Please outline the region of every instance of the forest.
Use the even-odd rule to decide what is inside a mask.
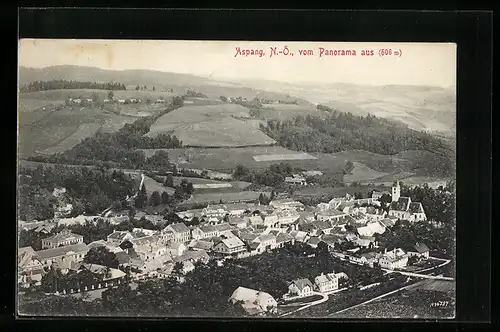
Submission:
[[[438,139],[426,133],[410,129],[405,125],[371,115],[364,117],[331,110],[325,119],[309,115],[305,116],[300,115],[291,120],[268,120],[266,125],[261,125],[261,130],[287,148],[300,151],[332,153],[348,150],[363,150],[386,155],[393,155],[405,150],[421,150],[434,151],[444,148],[443,143]],[[318,105],[319,110],[324,106]]]
[[[124,84],[113,82],[106,83],[90,82],[85,82],[62,80],[52,80],[48,81],[37,81],[31,82],[27,85],[20,86],[20,92],[32,92],[52,90],[65,89],[85,89],[114,90],[127,90]]]
[[[128,195],[132,195],[136,182],[121,171],[112,171],[101,169],[66,167],[57,164],[54,168],[40,166],[35,169],[21,169],[20,173],[18,194],[19,218],[23,220],[42,220],[54,218],[54,205],[57,204],[57,199],[53,194],[54,188],[66,188],[65,196],[68,197],[73,206],[72,214],[77,215],[84,213],[92,214],[102,211],[117,201],[121,201]]]

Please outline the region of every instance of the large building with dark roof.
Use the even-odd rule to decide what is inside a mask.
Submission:
[[[419,202],[412,202],[410,197],[400,197],[400,187],[399,182],[396,182],[396,185],[392,187],[392,201],[390,205],[389,211],[389,215],[397,218],[414,222],[417,221],[423,221],[427,220],[425,212],[421,203]]]

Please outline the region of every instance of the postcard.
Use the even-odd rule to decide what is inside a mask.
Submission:
[[[192,317],[302,318],[361,319],[386,318],[454,319],[455,315],[456,43],[366,43],[336,42],[20,39],[19,43],[18,116],[18,226],[17,307],[19,316]]]

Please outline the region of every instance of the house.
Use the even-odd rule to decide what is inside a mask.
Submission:
[[[323,172],[319,171],[304,171],[303,170],[302,175],[306,177],[311,176],[322,176],[323,174]]]
[[[43,267],[44,267],[42,263],[36,255],[35,252],[31,246],[26,247],[18,248],[18,283],[23,287],[29,287],[33,282],[36,286],[40,284],[43,274],[45,273]]]
[[[111,252],[116,254],[116,253],[124,251],[123,249],[116,245],[112,244],[109,243],[103,240],[98,240],[88,244],[89,250],[93,248],[104,247],[108,249]]]
[[[320,235],[320,240],[325,243],[330,247],[334,248],[335,246],[335,244],[339,244],[343,242],[345,242],[344,241],[343,237],[335,234],[325,234],[321,236]]]
[[[339,225],[345,224],[347,221],[347,214],[343,212],[333,209],[329,209],[325,210],[320,210],[316,215],[316,219],[320,221],[324,221]]]
[[[400,197],[400,185],[398,180],[392,188],[392,201],[389,208],[389,216],[397,217],[397,218],[414,222],[427,220],[425,212],[421,203],[419,202],[412,202],[410,197]]]
[[[167,246],[149,243],[145,244],[139,245],[134,245],[134,249],[135,251],[142,261],[146,261],[145,262],[153,260],[165,255],[167,255],[168,251]]]
[[[381,192],[374,190],[372,193],[371,198],[375,200],[380,200],[381,197],[385,195],[391,196],[391,193],[387,191],[383,191]]]
[[[291,233],[290,231],[290,235],[294,240],[295,241],[305,243],[306,243],[309,238],[309,236],[307,232],[301,231],[292,231]]]
[[[384,225],[379,222],[370,222],[365,225],[367,226],[358,227],[357,229],[357,233],[361,236],[366,236],[370,237],[374,235],[375,234],[382,234],[384,233],[386,229]]]
[[[396,248],[390,251],[385,250],[384,254],[380,257],[379,262],[380,267],[391,270],[398,269],[402,268],[407,266],[408,260],[408,256],[401,248]]]
[[[376,208],[372,206],[368,206],[370,207],[366,207],[364,211],[363,211],[367,217],[369,221],[378,221],[382,220],[386,217],[387,213],[387,212],[382,209]]]
[[[287,209],[294,209],[298,211],[304,211],[305,208],[304,204],[301,203],[292,199],[277,199],[279,200],[274,200],[269,203],[269,207],[270,206],[276,209],[282,209],[280,210]]]
[[[118,246],[123,242],[132,240],[134,237],[131,232],[125,231],[114,231],[114,232],[107,236],[107,241],[109,244]]]
[[[103,102],[105,103],[109,103],[110,101],[110,99],[104,99]]]
[[[299,214],[299,221],[311,222],[315,220],[316,220],[315,213],[310,211],[300,211]]]
[[[299,297],[305,297],[312,296],[313,294],[313,285],[310,280],[305,278],[306,279],[298,279],[294,280],[290,283],[288,287],[289,293],[291,295],[295,295]]]
[[[48,249],[37,251],[35,253],[36,256],[43,265],[44,267],[48,267],[55,263],[60,263],[65,261],[70,260],[77,262],[82,261],[84,257],[87,253],[89,249],[87,245],[83,243],[79,243],[77,244],[71,245]]]
[[[283,225],[287,225],[292,224],[296,222],[300,219],[300,213],[294,210],[278,210],[277,212],[276,210],[277,221],[280,226]]]
[[[231,254],[244,251],[246,250],[246,246],[245,246],[244,242],[237,237],[232,237],[230,238],[222,239],[217,243],[214,246],[213,250],[216,252],[226,254]]]
[[[392,217],[394,218],[385,218],[381,220],[380,219],[380,224],[386,228],[386,229],[394,226],[397,219],[398,218]]]
[[[173,235],[172,240],[175,242],[182,242],[184,243],[189,242],[191,236],[189,228],[183,223],[175,223],[177,224],[172,224],[167,226],[162,232],[163,236],[166,232],[170,231]]]
[[[364,248],[372,248],[377,247],[377,242],[375,238],[376,237],[368,236],[361,236],[360,234],[360,236],[356,238],[353,242],[357,245]]]
[[[382,254],[374,252],[370,252],[359,255],[363,257],[367,265],[373,268],[375,265],[376,263],[377,265],[380,258],[381,258]]]
[[[258,314],[268,312],[275,312],[277,308],[277,301],[268,293],[255,290],[243,287],[240,286],[233,292],[229,300],[233,304],[240,303],[245,311],[250,314]]]
[[[75,234],[68,230],[64,230],[59,233],[53,236],[43,239],[42,240],[42,249],[46,249],[55,248],[62,246],[72,245],[76,244],[83,243],[83,236]]]
[[[315,285],[319,292],[324,293],[330,292],[338,289],[338,281],[339,281],[335,273],[329,273],[325,275],[325,274],[321,273],[321,275],[317,276],[315,279]]]
[[[294,176],[289,177],[285,177],[285,178],[284,182],[287,183],[295,185],[307,185],[306,180],[304,177],[297,174],[292,175]]]
[[[255,247],[261,250],[258,252],[261,252],[268,249],[274,249],[276,246],[276,236],[274,235],[268,234],[266,235],[261,235],[256,238],[252,241],[251,248],[256,243],[260,244],[260,246]]]
[[[212,242],[208,241],[200,240],[199,240],[191,242],[188,247],[192,250],[199,250],[208,251],[212,249],[214,244]]]
[[[278,225],[278,217],[277,213],[271,213],[269,214],[263,214],[263,225],[267,227],[268,226],[273,226]]]
[[[123,104],[125,104],[125,100],[124,99],[120,99],[119,98],[118,103]]]
[[[227,204],[225,205],[227,213],[231,216],[241,216],[246,213],[245,212],[249,211],[249,207],[248,204],[240,203],[233,203],[231,204]]]
[[[227,214],[229,213],[225,205],[215,205],[211,206],[209,205],[201,211],[201,216],[209,218],[210,217],[217,217],[222,218]]]
[[[285,246],[287,244],[292,244],[293,246],[294,242],[295,242],[293,237],[286,233],[278,233],[280,234],[276,235],[276,246],[277,248],[281,248]]]
[[[141,228],[133,228],[132,233],[135,234],[143,234],[146,236],[150,236],[157,235],[159,232],[160,231],[147,229]]]
[[[409,256],[410,257],[415,256],[427,259],[429,258],[429,248],[423,243],[418,243],[418,241],[413,247],[409,248],[408,247],[407,253]]]
[[[238,216],[232,216],[230,215],[228,219],[228,223],[232,226],[241,229],[247,227],[247,221],[246,221],[242,218]]]
[[[182,255],[173,257],[172,259],[174,263],[179,262],[184,262],[189,261],[193,263],[197,262],[201,262],[206,263],[208,262],[210,258],[206,251],[204,250],[186,250]]]
[[[317,248],[319,243],[321,242],[320,238],[317,236],[313,236],[308,239],[307,244],[313,248]]]
[[[192,238],[196,240],[201,239],[209,238],[217,236],[219,236],[219,232],[215,226],[211,225],[203,225],[205,226],[196,227],[196,228],[192,230],[191,235],[192,233]]]
[[[172,242],[168,244],[166,249],[167,253],[171,255],[172,256],[181,256],[187,248],[186,247],[183,243],[176,242]]]
[[[248,223],[253,226],[262,225],[264,225],[264,220],[262,216],[261,215],[257,215],[255,216],[251,216],[247,217],[248,219]]]

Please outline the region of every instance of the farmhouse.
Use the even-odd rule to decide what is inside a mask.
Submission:
[[[80,243],[83,243],[83,236],[75,234],[68,230],[64,230],[59,233],[55,235],[48,238],[42,239],[42,249],[46,249],[55,248],[62,246],[72,245]]]
[[[268,234],[266,235],[261,235],[254,239],[250,246],[253,250],[261,249],[257,251],[261,252],[264,251],[268,249],[274,249],[276,246],[276,239],[277,239],[275,235]]]
[[[417,242],[413,247],[409,248],[408,248],[407,252],[410,257],[414,256],[424,258],[426,259],[429,258],[429,248],[423,243],[419,243]]]
[[[414,222],[419,221],[423,221],[427,220],[425,212],[421,203],[419,202],[412,202],[410,197],[400,197],[400,185],[398,180],[392,188],[392,201],[390,205],[389,212],[389,216],[393,216],[402,219]]]
[[[242,303],[243,309],[249,314],[258,314],[270,311],[271,312],[276,311],[277,305],[277,301],[268,293],[255,290],[239,286],[234,292],[233,292],[229,300],[234,304],[238,303]]]
[[[219,232],[215,226],[211,225],[203,225],[205,226],[197,227],[192,230],[192,238],[196,240],[201,239],[207,238],[214,237],[219,235]]]
[[[298,279],[294,280],[290,283],[288,287],[290,296],[291,295],[295,295],[299,297],[307,297],[313,295],[313,284],[309,281],[311,280],[304,278],[306,279]]]

